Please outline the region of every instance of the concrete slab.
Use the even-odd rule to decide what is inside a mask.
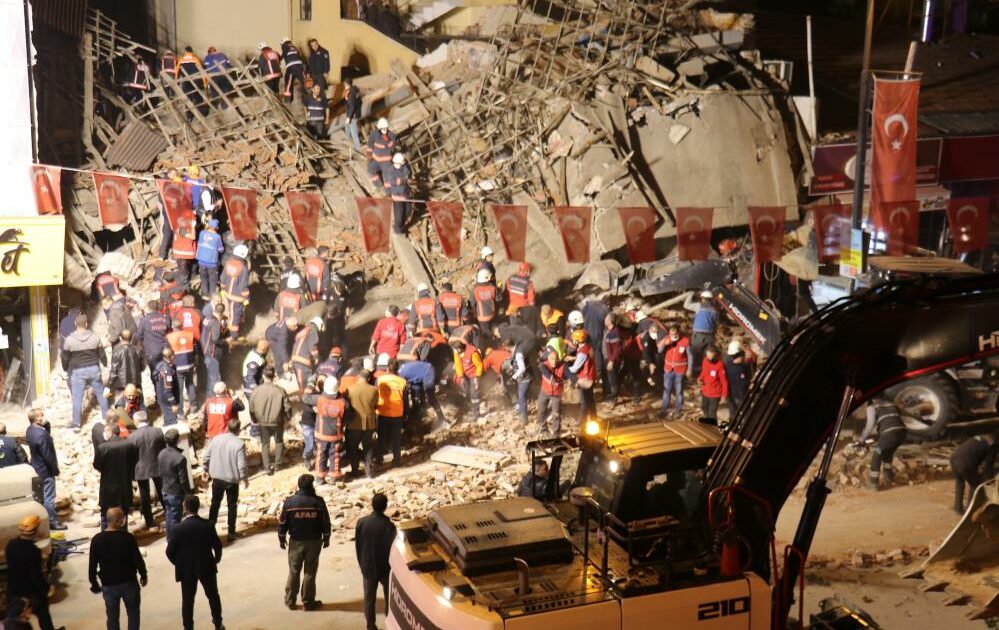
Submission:
[[[415,247],[405,235],[392,234],[392,245],[401,269],[410,285],[414,287],[423,282],[429,286],[433,284],[431,275],[425,267],[422,259],[417,252]]]

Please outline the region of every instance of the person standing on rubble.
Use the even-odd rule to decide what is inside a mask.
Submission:
[[[281,55],[284,61],[284,85],[282,94],[286,99],[288,103],[292,103],[294,100],[293,90],[296,79],[304,93],[305,85],[305,68],[299,51],[287,36],[282,39],[281,48]]]
[[[383,117],[378,119],[375,132],[371,134],[368,140],[368,172],[373,187],[377,190],[386,188],[389,181],[389,169],[394,155],[397,150],[398,140],[395,134],[390,131],[388,120]]]
[[[324,323],[321,317],[314,317],[296,333],[291,355],[291,361],[299,388],[299,397],[303,393],[307,382],[314,372],[315,368],[319,361],[319,345],[320,335],[324,327]]]
[[[540,363],[541,385],[537,404],[538,412],[538,421],[542,432],[549,431],[551,435],[556,437],[560,435],[561,425],[561,399],[564,389],[565,363],[554,350],[546,349]]]
[[[692,296],[688,296],[684,303],[684,309],[694,312],[693,325],[693,332],[690,344],[690,368],[692,377],[697,377],[700,373],[706,348],[713,343],[719,315],[713,304],[713,295],[711,291],[705,290],[699,294],[700,303],[694,303]]]
[[[156,394],[156,400],[161,412],[164,426],[175,424],[177,420],[177,412],[180,406],[181,396],[177,372],[174,360],[174,351],[168,347],[163,349],[161,358],[153,372],[153,381]]]
[[[207,81],[203,76],[199,79],[193,77],[203,72],[202,60],[195,55],[191,46],[185,46],[184,53],[177,61],[176,74],[180,80],[182,90],[195,108],[205,117],[208,113],[208,107],[205,103],[201,91],[207,89]],[[192,116],[188,114],[188,120],[192,120]]]
[[[196,354],[196,341],[192,331],[183,328],[181,320],[175,318],[171,323],[172,330],[167,336],[167,342],[173,352],[173,358],[175,363],[179,395],[178,404],[181,414],[186,416],[193,411],[196,398],[195,375],[197,359]]]
[[[186,290],[191,284],[191,272],[197,252],[196,233],[196,227],[193,215],[185,214],[177,218],[177,229],[173,237],[172,252],[172,257],[176,265],[175,276],[179,282],[179,286]]]
[[[401,462],[401,443],[403,423],[408,411],[409,399],[408,385],[405,379],[398,375],[399,365],[397,359],[390,359],[388,363],[386,373],[378,377],[376,384],[379,397],[377,410],[378,416],[377,432],[379,437],[376,451],[376,458],[380,465],[386,451],[391,447],[392,455],[392,467],[399,466]]]
[[[472,307],[477,322],[484,334],[483,345],[489,347],[494,336],[498,322],[498,317],[501,307],[501,297],[495,283],[492,273],[485,267],[476,272],[476,282],[470,293],[469,302]]]
[[[284,501],[279,517],[278,535],[280,548],[288,550],[289,572],[285,589],[285,604],[290,611],[295,609],[300,586],[303,608],[307,611],[317,610],[323,603],[316,599],[316,580],[321,550],[329,547],[331,532],[330,518],[325,500],[317,496],[314,487],[314,477],[310,474],[302,474],[298,480],[298,491]],[[304,569],[304,579],[299,580]]]
[[[969,500],[973,500],[975,491],[980,484],[995,477],[995,465],[996,459],[999,454],[999,432],[995,432],[989,435],[979,435],[967,439],[954,450],[950,458],[950,463],[955,476],[955,495],[954,510],[959,514],[963,514],[965,510],[964,496],[966,484],[969,490]]]
[[[702,387],[701,391],[702,401],[701,407],[702,411],[701,423],[717,425],[717,413],[720,401],[728,396],[728,383],[724,367],[717,350],[714,346],[708,346],[705,351],[701,369],[698,379]]]
[[[199,267],[200,287],[200,293],[202,298],[207,300],[218,291],[219,279],[219,264],[220,258],[225,249],[223,240],[218,231],[219,223],[217,219],[210,219],[198,238],[195,258]]]
[[[166,336],[169,330],[169,319],[160,310],[160,302],[154,299],[145,303],[147,311],[139,321],[135,340],[141,345],[143,357],[152,377],[161,358],[163,349],[167,347]]]
[[[318,83],[314,83],[305,99],[306,119],[306,124],[309,131],[315,140],[323,140],[327,138],[326,130],[330,122],[330,112],[328,100],[321,87]]]
[[[479,349],[470,341],[457,337],[453,337],[448,341],[453,351],[454,373],[454,381],[457,386],[462,389],[469,403],[470,411],[474,419],[478,419],[481,413],[480,392],[480,382],[484,371],[482,359]]]
[[[259,76],[274,93],[278,94],[281,88],[281,56],[264,42],[260,42],[257,46],[259,53],[257,61]]]
[[[313,302],[327,299],[330,291],[331,279],[331,272],[329,258],[329,247],[321,246],[310,254],[305,261],[303,278],[308,299]]]
[[[369,354],[386,354],[391,358],[395,358],[407,337],[405,325],[398,320],[399,310],[397,306],[391,304],[386,310],[384,316],[377,323],[373,332],[369,346]]]
[[[179,442],[179,432],[175,429],[169,429],[164,432],[165,449],[161,450],[157,457],[157,465],[158,473],[162,481],[162,493],[161,498],[164,508],[164,524],[168,541],[172,538],[174,529],[181,522],[181,517],[183,498],[192,492],[191,482],[188,470],[188,461],[178,446]]]
[[[81,313],[75,320],[75,330],[65,341],[61,355],[62,367],[66,375],[72,399],[72,428],[76,430],[80,429],[84,398],[88,387],[93,392],[101,411],[101,418],[107,413],[109,406],[107,399],[103,395],[103,388],[101,366],[106,363],[106,354],[97,335],[90,330],[87,316]]]
[[[212,438],[204,450],[202,460],[203,478],[211,481],[211,501],[209,515],[209,520],[213,526],[217,523],[223,495],[226,497],[227,507],[228,542],[234,542],[238,536],[236,527],[239,491],[239,484],[242,483],[245,489],[249,487],[246,462],[246,451],[244,442],[239,436],[241,425],[238,418],[234,418],[229,424],[227,432]]]
[[[283,437],[285,425],[291,416],[291,403],[285,390],[274,383],[276,374],[273,367],[268,366],[263,369],[263,382],[255,388],[249,400],[249,413],[251,422],[259,426],[262,464],[268,475],[273,475],[282,464],[284,449]],[[271,438],[275,439],[274,464],[270,460],[270,448]]]
[[[113,399],[119,395],[130,385],[140,388],[143,368],[142,359],[137,349],[132,342],[132,330],[125,329],[120,334],[120,342],[112,351],[110,370],[105,384],[106,394]]]
[[[664,350],[663,373],[663,392],[661,416],[667,419],[671,419],[674,413],[678,415],[682,412],[684,396],[683,392],[689,361],[689,339],[682,334],[678,326],[672,324],[668,331],[668,336],[662,345]],[[670,402],[671,396],[675,396],[674,408],[670,410]]]
[[[358,87],[354,86],[352,78],[348,77],[344,79],[345,121],[345,134],[348,141],[352,143],[354,150],[359,152],[363,150],[359,137],[358,126],[361,115],[362,107],[362,101]]]
[[[454,291],[451,281],[446,281],[441,284],[441,291],[438,295],[437,302],[437,320],[441,334],[446,336],[461,326],[462,316],[466,310],[466,306],[463,297]]]
[[[530,263],[524,262],[520,262],[517,273],[511,276],[506,283],[508,310],[509,313],[514,313],[524,306],[534,305],[535,301],[535,291],[531,276],[532,269]]]
[[[214,46],[209,46],[204,61],[204,65],[210,75],[213,84],[212,89],[213,100],[220,105],[221,109],[229,108],[222,95],[232,93],[232,86],[228,76],[231,69],[231,63],[228,57]]]
[[[345,394],[353,416],[347,427],[346,434],[347,456],[354,476],[360,474],[361,450],[363,453],[366,477],[370,479],[374,474],[374,436],[377,425],[377,410],[379,398],[379,390],[371,383],[372,371],[366,364],[357,374],[355,380],[344,389],[344,384],[350,377],[346,376],[341,381],[341,391]]]
[[[244,318],[245,310],[249,300],[249,268],[247,260],[249,249],[246,244],[239,244],[233,248],[233,256],[224,264],[222,278],[222,290],[228,306],[229,333],[231,338],[238,338],[240,329]]]
[[[596,412],[594,393],[593,389],[597,376],[596,367],[592,349],[587,332],[582,329],[573,330],[570,346],[573,352],[571,365],[567,365],[567,371],[572,375],[578,388],[580,397],[579,406],[579,417],[581,422],[585,420],[588,415]]]
[[[859,438],[859,443],[864,444],[876,431],[877,441],[872,451],[870,470],[869,487],[876,491],[880,490],[881,475],[883,470],[886,485],[891,485],[894,481],[894,473],[892,466],[895,452],[903,443],[907,435],[907,430],[896,405],[882,393],[877,395],[866,407],[866,424]]]
[[[344,421],[347,404],[339,391],[339,380],[335,377],[326,377],[323,382],[322,394],[318,396],[313,394],[302,399],[307,404],[315,404],[315,428],[316,454],[315,469],[318,485],[326,484],[328,478],[332,483],[343,478],[342,465],[344,450]]]
[[[210,439],[226,431],[231,420],[238,417],[238,413],[244,410],[243,402],[233,397],[231,392],[225,383],[220,380],[213,385],[213,395],[207,399],[204,405],[204,412],[206,432],[206,439]]]
[[[584,317],[584,328],[589,335],[593,350],[593,356],[599,376],[605,383],[607,379],[605,363],[602,351],[605,319],[609,311],[605,298],[601,295],[587,297],[580,309]]]
[[[152,529],[155,525],[152,512],[152,502],[150,488],[150,482],[155,489],[157,497],[166,511],[166,507],[163,501],[162,480],[159,471],[159,455],[166,446],[164,435],[162,429],[151,425],[145,412],[137,412],[135,418],[137,428],[128,435],[127,441],[135,446],[137,454],[137,460],[134,471],[134,478],[139,488],[140,502],[140,509],[145,521],[146,529]]]
[[[119,507],[127,517],[132,505],[132,483],[134,479],[135,468],[138,461],[138,450],[134,444],[120,438],[120,428],[117,423],[111,423],[104,427],[105,442],[96,447],[93,466],[100,474],[99,493],[100,523],[102,532],[107,528],[107,512],[110,508]],[[124,527],[127,531],[127,521]]]
[[[30,463],[35,472],[42,482],[43,504],[48,514],[50,530],[56,531],[68,529],[59,520],[55,509],[56,497],[56,479],[60,474],[57,451],[42,409],[34,408],[27,412],[27,419],[29,423],[25,436],[30,455]]]
[[[316,38],[308,39],[309,54],[308,59],[309,73],[315,85],[319,85],[322,94],[326,95],[328,83],[327,75],[331,68],[330,58],[328,50],[321,46]]]
[[[750,382],[749,366],[745,363],[745,354],[740,341],[734,339],[728,344],[725,366],[726,375],[729,386],[729,401],[730,421],[734,419],[739,409],[747,398]]]
[[[208,398],[215,383],[221,382],[221,362],[225,355],[226,347],[224,341],[226,333],[226,326],[224,320],[224,306],[217,303],[207,316],[203,318],[201,325],[201,339],[200,343],[205,371],[204,397]]]
[[[269,342],[264,339],[260,339],[253,349],[249,351],[244,359],[242,366],[242,388],[245,396],[249,397],[252,392],[261,381],[263,368],[267,365],[267,356],[270,349]]]
[[[405,234],[405,228],[409,221],[412,211],[410,200],[410,191],[409,184],[410,172],[403,153],[397,151],[392,158],[391,165],[387,168],[386,187],[392,199],[393,211],[393,231],[397,234]]]

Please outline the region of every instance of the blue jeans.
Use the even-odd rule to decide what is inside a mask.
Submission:
[[[354,150],[360,152],[362,148],[359,138],[358,129],[358,119],[349,119],[345,128],[345,134],[349,140],[353,142]]]
[[[128,621],[127,630],[140,630],[140,605],[141,597],[139,584],[135,581],[127,583],[101,586],[106,609],[108,630],[119,630],[120,604],[124,600]]]
[[[311,468],[314,462],[315,454],[315,441],[314,436],[316,427],[307,425],[302,425],[300,426],[303,437],[303,459],[307,468]]]
[[[528,419],[527,404],[528,400],[527,400],[529,391],[531,384],[531,380],[517,381],[518,408],[518,412],[521,418],[526,423]]]
[[[181,512],[183,497],[179,495],[171,495],[167,494],[162,497],[165,509],[165,519],[166,536],[168,541],[171,539],[174,528],[180,523],[181,517]]]
[[[678,413],[682,410],[683,400],[683,390],[685,375],[672,372],[664,372],[664,390],[662,404],[662,414],[668,413],[671,394],[675,387],[675,409]]]
[[[99,365],[72,369],[69,376],[69,384],[72,400],[72,425],[75,429],[80,427],[84,396],[88,387],[93,391],[101,410],[101,419],[105,416],[109,407],[108,401],[103,397],[103,385],[101,377],[101,370]]]
[[[55,506],[56,500],[56,477],[47,477],[42,480],[43,486],[43,496],[44,506],[48,514],[50,527],[59,525],[59,520],[57,515]]]
[[[219,361],[216,357],[204,356],[203,360],[206,372],[206,381],[204,389],[206,398],[213,396],[213,389],[216,383],[222,380]]]
[[[193,412],[197,395],[195,387],[195,370],[192,366],[192,369],[183,371],[178,370],[177,377],[179,388],[179,404],[182,414],[186,407]]]
[[[155,383],[156,400],[161,412],[164,426],[174,425],[177,421],[177,416],[173,408],[177,403],[169,401],[173,400],[173,397],[161,384],[158,380]]]

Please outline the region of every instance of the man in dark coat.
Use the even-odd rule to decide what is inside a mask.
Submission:
[[[44,411],[38,408],[30,409],[27,415],[29,423],[26,433],[26,439],[29,448],[31,464],[42,483],[44,505],[48,513],[50,524],[50,530],[64,530],[68,528],[59,522],[55,509],[56,493],[56,487],[55,482],[60,473],[57,455],[53,440],[44,420]]]
[[[389,552],[396,536],[396,527],[385,514],[387,506],[387,497],[381,493],[376,493],[372,500],[372,513],[362,518],[357,522],[355,530],[355,549],[363,579],[363,584],[365,615],[368,630],[375,629],[375,608],[378,586],[381,585],[386,606],[386,616],[388,611]]]
[[[107,528],[106,512],[110,507],[120,507],[126,516],[126,522],[123,529],[127,530],[127,517],[132,501],[132,483],[138,458],[138,451],[135,445],[120,438],[120,427],[116,423],[106,425],[104,434],[105,442],[96,447],[93,465],[101,474],[98,503],[100,508],[101,531]]]
[[[27,600],[34,614],[38,619],[41,630],[55,630],[49,610],[48,594],[50,586],[43,573],[43,560],[36,542],[40,520],[37,516],[32,515],[21,518],[18,527],[18,537],[10,540],[5,547],[7,605],[8,609],[18,600]],[[58,630],[66,630],[63,626]]]
[[[137,347],[131,343],[133,333],[127,329],[121,332],[120,337],[121,342],[115,346],[112,352],[111,365],[108,377],[105,383],[105,387],[110,390],[111,397],[116,398],[124,390],[127,385],[132,384],[141,389],[143,361]]]
[[[0,423],[0,468],[28,463],[28,458],[22,447],[18,444],[17,439],[7,436],[6,424]]]
[[[175,580],[181,583],[182,593],[182,617],[184,630],[194,630],[194,602],[199,581],[208,599],[215,630],[224,630],[220,597],[217,584],[217,565],[222,559],[222,544],[213,525],[199,516],[200,502],[196,495],[188,495],[184,500],[184,517],[181,523],[176,526],[173,537],[169,539],[166,552],[168,558],[175,567]]]
[[[135,414],[134,419],[138,428],[129,434],[128,441],[134,444],[137,450],[137,460],[134,477],[139,488],[141,510],[145,520],[145,524],[147,529],[155,526],[152,513],[150,486],[150,480],[156,490],[156,495],[166,511],[163,501],[162,479],[160,475],[158,459],[159,454],[166,446],[163,432],[160,428],[152,426],[148,423],[146,412],[140,411]]]

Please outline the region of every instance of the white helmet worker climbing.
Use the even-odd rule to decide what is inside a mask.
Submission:
[[[476,279],[476,283],[488,283],[492,280],[492,276],[491,272],[487,269],[481,269],[477,272]]]
[[[296,274],[293,274],[288,277],[287,284],[288,289],[297,289],[301,287],[301,280],[300,276]]]
[[[268,47],[266,42],[260,41],[257,45],[257,51],[261,51]]]
[[[324,380],[323,387],[323,393],[328,396],[332,396],[338,393],[339,380],[334,376],[329,376]]]
[[[494,254],[493,250],[488,246],[486,246],[481,249],[480,258],[482,259],[486,259]]]
[[[248,246],[244,244],[239,244],[234,248],[233,253],[237,258],[244,259],[248,256],[249,250]]]
[[[405,162],[405,158],[404,153],[398,152],[393,155],[392,161],[395,166],[402,166]]]
[[[574,327],[583,325],[584,321],[583,315],[579,310],[574,310],[569,313],[567,320],[569,325]]]
[[[381,131],[387,131],[389,128],[389,123],[386,118],[382,117],[383,118],[379,118],[376,124],[376,128]]]

